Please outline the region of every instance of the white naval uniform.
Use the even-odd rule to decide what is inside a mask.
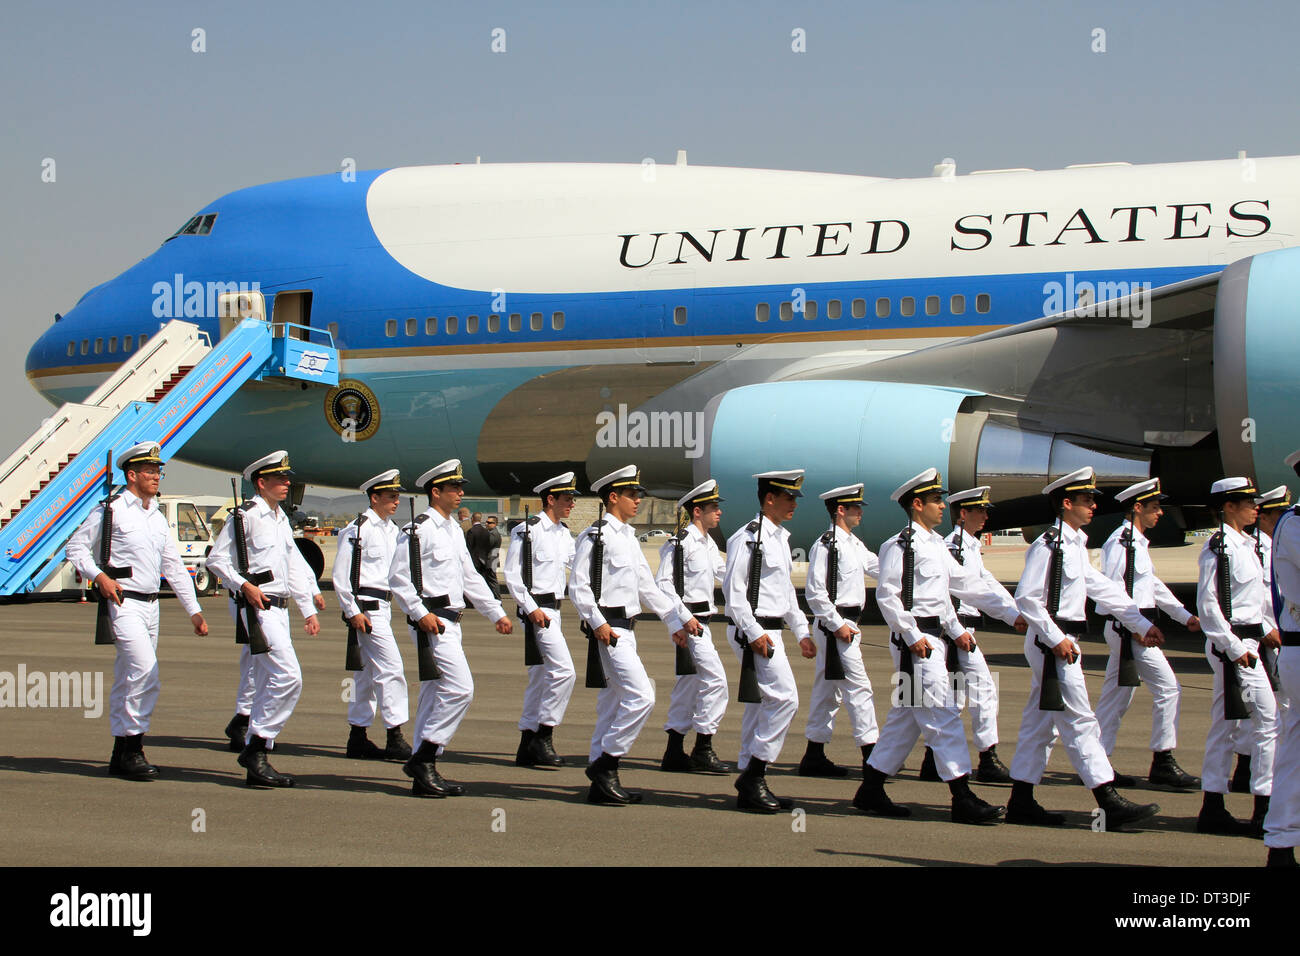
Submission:
[[[292,644],[288,608],[271,607],[261,610],[249,606],[248,613],[256,614],[270,649],[266,654],[251,655],[246,644],[241,649],[241,665],[249,659],[254,690],[246,741],[255,735],[266,740],[269,749],[290,717],[302,690],[301,670]],[[305,620],[317,613],[312,600],[319,592],[313,572],[294,542],[291,524],[281,507],[272,507],[260,495],[253,498],[254,506],[243,512],[249,572],[271,571],[271,579],[258,587],[265,595],[293,600]],[[207,567],[233,592],[238,593],[246,579],[238,571],[234,535],[234,515],[225,522],[208,556]],[[241,688],[245,680],[241,672]]]
[[[772,658],[757,652],[752,654],[761,701],[746,704],[742,721],[738,768],[743,773],[752,757],[770,764],[778,758],[787,732],[798,706],[797,686],[784,646],[781,628],[765,629],[756,618],[779,618],[798,640],[810,637],[807,620],[799,608],[793,583],[788,531],[761,515],[739,529],[728,539],[723,591],[728,619],[728,641],[742,664],[745,647],[736,640],[738,632],[747,644],[765,635],[772,641]],[[751,607],[747,593],[753,546],[761,534],[762,560],[757,607]]]
[[[1251,668],[1232,663],[1248,651],[1259,657],[1259,642],[1252,638],[1239,638],[1232,630],[1239,625],[1260,625],[1266,634],[1276,627],[1270,599],[1265,590],[1263,570],[1254,546],[1254,539],[1225,525],[1223,529],[1231,567],[1232,585],[1231,602],[1232,622],[1225,619],[1218,603],[1217,558],[1213,548],[1214,536],[1203,546],[1199,558],[1197,613],[1206,637],[1205,654],[1213,675],[1211,710],[1202,775],[1203,791],[1227,794],[1233,753],[1233,738],[1237,722],[1224,719],[1224,662],[1214,652],[1225,653],[1241,684],[1242,697],[1250,713],[1251,757],[1251,792],[1258,796],[1271,794],[1274,759],[1279,727],[1277,701],[1260,660]]]
[[[121,605],[110,602],[108,608],[115,640],[116,658],[109,706],[111,734],[116,737],[147,734],[160,687],[156,648],[159,634],[159,603],[124,598]],[[147,506],[130,491],[124,491],[112,502],[113,522],[110,556],[111,566],[132,568],[132,576],[116,581],[125,590],[148,594],[157,593],[161,577],[165,577],[189,617],[201,612],[191,578],[171,539],[167,521],[152,498]],[[85,581],[92,581],[104,570],[99,567],[101,526],[105,506],[97,506],[68,541],[65,554]]]
[[[1107,620],[1104,633],[1110,653],[1096,713],[1101,728],[1103,748],[1108,756],[1113,752],[1120,723],[1133,701],[1137,687],[1122,687],[1118,683],[1122,639],[1131,641],[1134,662],[1140,679],[1149,687],[1153,698],[1152,728],[1149,747],[1154,752],[1174,750],[1176,746],[1180,699],[1180,689],[1174,673],[1161,648],[1146,646],[1126,635],[1122,638],[1113,621]],[[1127,557],[1123,536],[1128,528],[1133,531],[1134,571],[1133,600],[1146,615],[1158,607],[1181,625],[1186,625],[1192,614],[1184,608],[1166,585],[1155,576],[1149,552],[1149,543],[1144,533],[1126,520],[1106,541],[1102,549],[1102,573],[1123,587]]]
[[[676,676],[664,729],[682,734],[694,730],[697,734],[712,735],[717,732],[726,709],[728,694],[727,677],[707,624],[699,635],[688,635],[688,645],[697,674]],[[681,544],[683,548],[683,603],[696,605],[707,604],[705,615],[714,615],[718,612],[713,602],[715,583],[721,584],[725,569],[725,560],[712,538],[692,522],[685,529]],[[674,555],[678,539],[671,538],[660,548],[660,563],[656,581],[665,594],[676,596],[673,580]]]
[[[830,602],[827,575],[828,548],[819,535],[809,550],[805,597],[815,619],[809,635],[816,646],[815,671],[805,735],[809,741],[825,744],[830,742],[841,700],[845,701],[853,730],[855,742],[859,747],[877,742],[879,734],[872,689],[862,658],[860,633],[846,643],[830,636],[846,623],[856,627],[859,621],[844,619],[836,607],[863,607],[866,599],[865,576],[879,577],[879,560],[857,536],[837,526],[834,530],[838,558],[837,593],[835,602]],[[844,675],[842,680],[828,681],[825,677],[828,640],[835,640]]]
[[[412,622],[438,610],[465,611],[467,595],[478,611],[494,624],[507,615],[473,564],[462,529],[456,519],[445,517],[431,506],[417,519],[423,594],[417,593],[412,580],[409,546],[411,524],[406,525],[398,537],[388,580],[396,605]],[[412,748],[417,751],[424,741],[435,745],[440,756],[453,738],[473,699],[474,681],[463,648],[461,623],[439,617],[443,630],[427,637],[442,678],[420,682]],[[436,609],[425,602],[425,598],[447,597],[447,607]],[[418,646],[418,629],[408,623],[409,633]]]
[[[1073,624],[1069,634],[1048,615],[1048,578],[1051,554],[1049,539],[1055,529],[1039,537],[1026,552],[1025,567],[1015,595],[1019,609],[1029,626],[1023,645],[1033,675],[1010,774],[1014,780],[1038,785],[1049,761],[1056,730],[1085,786],[1091,789],[1114,781],[1114,772],[1102,745],[1100,726],[1091,707],[1082,668],[1082,651],[1073,664],[1053,655],[1051,649],[1071,635],[1077,646],[1086,627],[1086,598],[1094,599],[1100,612],[1115,616],[1131,631],[1144,635],[1152,626],[1122,588],[1093,567],[1089,559],[1086,531],[1061,523],[1062,580],[1057,619]],[[1065,708],[1061,711],[1045,711],[1038,708],[1046,654],[1052,654]],[[1035,644],[1036,639],[1049,648],[1045,652]]]
[[[1269,809],[1264,821],[1264,843],[1271,848],[1300,846],[1300,646],[1284,646],[1279,650],[1278,663],[1280,690],[1291,701],[1291,705],[1283,709],[1281,734],[1275,753],[1273,786]],[[1300,517],[1294,508],[1282,515],[1274,530],[1271,566],[1271,576],[1275,585],[1276,619],[1284,640],[1300,640]]]
[[[353,595],[351,584],[353,541],[359,533],[355,519],[339,532],[332,581],[343,615],[350,619],[363,611],[357,601],[377,602],[378,608],[364,612],[371,622],[371,634],[359,628],[356,635],[364,668],[354,673],[354,697],[348,708],[348,719],[351,726],[370,727],[379,708],[385,729],[397,728],[409,720],[408,686],[404,675],[403,662],[391,625],[391,600]],[[370,507],[363,514],[365,521],[360,527],[361,552],[360,587],[388,592],[389,574],[400,528],[392,520],[380,518]]]
[[[607,621],[599,607],[622,607],[633,621],[644,603],[667,624],[671,634],[679,631],[692,616],[675,596],[665,595],[656,584],[631,526],[606,513],[603,522],[603,542],[602,589],[598,607],[591,585],[590,568],[595,526],[587,527],[577,538],[568,595],[580,617],[594,631]],[[589,762],[595,762],[603,753],[615,758],[627,754],[656,703],[654,688],[638,655],[634,630],[610,626],[617,639],[617,646],[596,642],[607,685],[597,693],[597,716],[589,753]]]
[[[944,540],[956,562],[954,551],[960,542],[961,561],[957,563],[961,574],[955,574],[952,582],[953,592],[962,594],[957,610],[959,619],[983,613],[1013,626],[1020,614],[1014,598],[983,564],[981,542],[958,526]],[[971,653],[957,648],[958,665],[965,679],[963,693],[957,696],[959,705],[964,701],[969,707],[972,735],[978,751],[982,753],[999,743],[998,723],[999,701],[998,690],[981,649],[977,645]],[[975,628],[962,622],[964,627],[974,636]]]
[[[912,609],[904,610],[902,599],[904,548],[898,534],[885,541],[880,550],[877,603],[891,631],[890,646],[897,681],[895,695],[903,695],[892,706],[868,764],[888,777],[897,773],[920,735],[934,752],[936,769],[943,780],[950,781],[970,773],[970,759],[960,714],[946,664],[946,645],[941,637],[920,629],[917,617],[938,618],[943,631],[955,639],[965,632],[949,597],[961,569],[952,558],[942,536],[913,521],[914,584]],[[917,657],[909,648],[924,637],[932,647],[927,657]],[[910,659],[913,675],[911,688],[902,686],[904,654]]]
[[[522,731],[536,731],[539,725],[556,726],[563,720],[576,681],[576,672],[562,629],[562,615],[559,607],[542,609],[549,621],[548,627],[535,629],[536,643],[544,663],[530,666],[518,728]],[[554,595],[558,603],[563,600],[567,581],[566,574],[572,567],[575,549],[573,536],[564,522],[555,522],[543,512],[529,519],[533,570],[533,593]],[[538,604],[524,586],[522,572],[524,523],[520,522],[511,531],[505,566],[506,586],[522,612],[527,615],[538,609]]]

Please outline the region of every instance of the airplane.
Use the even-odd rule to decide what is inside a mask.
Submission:
[[[183,448],[182,459],[237,472],[257,449],[285,448],[309,482],[352,487],[384,466],[415,476],[442,459],[460,457],[474,493],[518,494],[567,469],[585,483],[632,461],[655,496],[676,497],[710,475],[720,480],[733,524],[751,517],[754,472],[805,467],[808,493],[863,480],[868,504],[861,531],[868,542],[894,534],[903,519],[887,496],[903,480],[933,464],[952,490],[989,483],[999,504],[989,529],[1050,521],[1041,486],[1086,463],[1111,488],[1159,475],[1184,527],[1208,525],[1207,488],[1221,474],[1252,474],[1265,487],[1288,480],[1282,460],[1298,443],[1288,409],[1295,406],[1300,156],[1159,164],[1098,163],[1053,170],[987,170],[958,175],[951,160],[916,179],[698,166],[675,164],[460,164],[335,173],[240,189],[204,207],[141,262],[87,293],[40,336],[27,355],[28,380],[53,403],[81,399],[168,319],[194,321],[215,340],[247,316],[319,328],[341,351],[341,381],[326,393],[284,381],[246,384]],[[826,525],[814,500],[788,526],[805,544]]]

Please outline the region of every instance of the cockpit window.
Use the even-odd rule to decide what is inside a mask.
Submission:
[[[195,215],[169,237],[167,241],[181,235],[200,236],[205,236],[211,233],[217,214]]]

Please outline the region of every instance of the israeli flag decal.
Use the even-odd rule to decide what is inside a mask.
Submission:
[[[296,369],[297,373],[320,377],[328,368],[330,357],[328,353],[311,351],[303,351],[300,355],[299,361]]]

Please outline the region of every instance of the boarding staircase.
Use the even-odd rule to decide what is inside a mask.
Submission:
[[[83,402],[62,405],[0,467],[0,597],[29,593],[60,559],[68,538],[122,476],[108,464],[110,454],[143,441],[158,441],[164,462],[174,456],[186,442],[243,385],[251,380],[293,379],[323,386],[338,385],[338,355],[328,334],[317,329],[245,319],[213,346],[197,325],[178,320],[168,323]]]

